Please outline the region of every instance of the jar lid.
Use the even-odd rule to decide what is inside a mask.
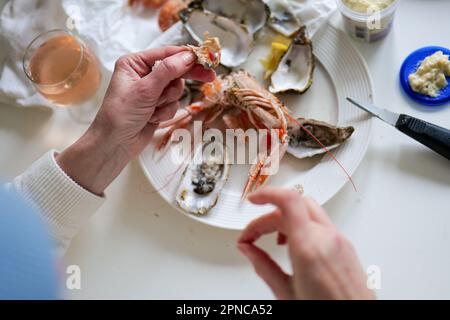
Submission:
[[[410,74],[415,73],[421,62],[427,57],[433,54],[438,51],[442,51],[446,55],[450,55],[450,50],[446,48],[437,46],[429,46],[417,50],[411,53],[405,60],[402,65],[400,72],[400,82],[403,89],[408,96],[416,102],[423,105],[432,106],[437,106],[445,104],[450,101],[450,77],[447,77],[448,85],[440,91],[438,97],[432,97],[418,93],[413,91],[409,83],[409,79],[408,78]]]

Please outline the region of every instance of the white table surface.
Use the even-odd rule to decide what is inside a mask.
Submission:
[[[78,264],[82,271],[82,289],[64,292],[66,298],[112,298],[251,299],[270,299],[273,295],[255,274],[247,261],[234,247],[238,232],[226,231],[200,224],[173,211],[152,189],[136,161],[130,164],[107,190],[108,201],[77,236],[63,261],[64,265]],[[379,298],[450,298],[450,162],[376,120],[370,147],[365,158],[353,177],[359,189],[356,194],[348,184],[325,206],[335,224],[354,244],[364,266],[377,265],[381,268],[381,288],[378,292]],[[450,18],[450,0],[403,0],[398,10],[394,28],[387,38],[375,44],[355,43],[367,61],[374,80],[377,104],[398,112],[407,113],[446,127],[450,127],[450,105],[432,112],[416,105],[402,95],[398,83],[398,72],[403,59],[412,51],[425,45],[439,45],[450,48]],[[1,105],[0,110],[0,174],[8,179],[16,176],[42,154],[51,148],[62,149],[77,139],[86,127],[73,122],[63,108],[53,113],[35,109],[20,109]],[[274,245],[274,237],[261,240],[261,245],[285,266],[289,265],[285,250]],[[340,23],[340,16],[336,15],[332,20]]]

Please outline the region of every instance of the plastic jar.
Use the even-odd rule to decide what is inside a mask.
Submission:
[[[359,12],[352,9],[345,4],[343,0],[337,0],[339,8],[344,18],[345,27],[349,35],[361,41],[370,42],[376,41],[385,37],[389,32],[392,27],[396,9],[400,0],[396,0],[387,7],[381,10],[374,10],[364,13]]]

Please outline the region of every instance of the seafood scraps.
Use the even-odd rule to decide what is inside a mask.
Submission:
[[[294,91],[299,93],[303,93],[309,89],[313,82],[313,76],[315,65],[315,58],[313,54],[312,41],[306,36],[306,27],[302,27],[296,34],[289,47],[279,62],[277,67],[271,76],[271,84],[269,90],[273,93],[277,93],[289,91]]]
[[[139,4],[146,8],[158,8],[162,6],[166,0],[128,0],[129,7],[130,6],[139,5]]]
[[[233,20],[244,26],[252,34],[254,34],[264,27],[267,23],[270,14],[269,9],[263,0],[226,0],[222,1],[218,0],[194,0],[193,5],[202,9]]]
[[[289,145],[287,149],[288,153],[300,159],[306,158],[325,153],[324,145],[329,150],[335,149],[351,137],[354,131],[353,126],[343,127],[337,127],[324,122],[310,119],[298,118],[296,122],[290,121],[288,128],[289,140]],[[321,145],[308,134],[302,128],[306,128],[316,139],[320,141]]]
[[[203,43],[199,46],[188,45],[188,48],[193,51],[197,58],[197,63],[202,65],[206,69],[214,69],[220,65],[221,57],[221,48],[219,40],[217,37],[211,37],[205,32],[205,39]]]

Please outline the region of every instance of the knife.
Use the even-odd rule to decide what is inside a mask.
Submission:
[[[385,109],[380,108],[368,103],[357,102],[348,97],[346,99],[353,104],[383,121],[393,126],[405,134],[450,160],[450,130],[404,114],[398,114]]]

